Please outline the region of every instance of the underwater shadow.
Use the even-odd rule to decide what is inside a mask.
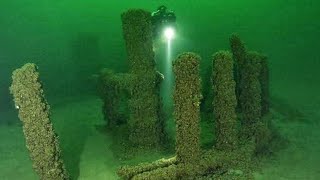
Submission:
[[[65,102],[66,105],[62,107],[56,107],[58,108],[53,107],[53,118],[54,124],[57,130],[57,134],[59,135],[60,144],[63,158],[66,169],[69,174],[71,180],[75,180],[79,178],[80,173],[80,169],[81,157],[85,147],[87,139],[92,131],[92,127],[88,118],[84,115],[86,106],[80,103],[74,102]],[[80,112],[83,111],[83,113]]]
[[[72,70],[73,76],[73,91],[78,94],[82,94],[82,92],[90,92],[96,93],[95,85],[95,81],[92,80],[93,75],[100,71],[102,66],[102,58],[100,46],[100,40],[98,36],[92,33],[82,32],[78,32],[76,36],[72,38],[70,43],[71,53]]]
[[[83,152],[86,141],[89,135],[88,130],[86,126],[80,124],[76,125],[77,124],[70,123],[70,124],[63,128],[63,133],[60,134],[62,153],[65,165],[68,172],[71,180],[77,180],[80,174],[80,166],[81,156]],[[74,126],[71,129],[70,126]]]
[[[272,97],[271,100],[271,107],[277,112],[284,116],[286,121],[290,121],[295,122],[293,121],[300,122],[306,122],[306,123],[310,122],[306,116],[299,108],[295,107],[288,102],[286,100],[279,97]]]

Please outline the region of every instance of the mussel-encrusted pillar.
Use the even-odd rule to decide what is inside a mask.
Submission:
[[[177,161],[181,163],[191,163],[196,162],[199,158],[200,144],[199,146],[200,127],[199,129],[200,113],[200,107],[199,107],[201,96],[201,87],[199,73],[199,65],[200,57],[193,53],[183,53],[174,61],[173,65],[173,69],[175,76],[174,101],[174,116],[176,123],[176,147]]]
[[[123,31],[129,63],[130,73],[132,76],[132,83],[131,98],[128,104],[130,111],[130,115],[128,123],[129,124],[130,134],[129,139],[134,145],[148,147],[153,147],[159,145],[162,135],[159,130],[162,128],[158,117],[159,99],[159,94],[157,88],[157,72],[155,68],[155,64],[152,40],[152,36],[151,13],[140,9],[132,9],[122,14]]]
[[[261,85],[260,81],[261,63],[261,57],[259,53],[253,52],[249,52],[246,60],[244,66],[245,70],[242,76],[242,80],[241,84],[243,85],[241,90],[240,97],[240,105],[242,113],[243,118],[242,119],[242,123],[245,136],[250,137],[254,135],[256,130],[255,126],[257,122],[261,119]]]
[[[238,109],[241,113],[241,106],[240,108],[241,103],[242,103],[240,99],[241,90],[243,89],[243,86],[246,86],[243,75],[244,74],[246,70],[244,66],[245,66],[245,62],[247,57],[247,50],[244,43],[243,42],[237,34],[232,34],[229,40],[230,40],[230,44],[232,53],[233,53],[234,65],[234,78],[236,82],[236,94]]]
[[[29,150],[31,160],[33,161],[33,167],[41,180],[64,180],[69,179],[62,160],[60,151],[58,138],[54,131],[52,124],[49,117],[49,106],[44,96],[42,86],[39,80],[39,74],[35,64],[28,63],[21,68],[14,71],[12,77],[12,84],[10,88],[11,93],[13,96],[16,108],[19,110],[19,117],[23,124],[23,131],[25,136],[27,149]]]
[[[129,94],[131,87],[130,82],[131,84],[131,75],[127,73],[119,73],[115,74],[112,70],[107,69],[103,69],[99,74],[98,83],[98,92],[103,102],[103,108],[102,108],[105,120],[107,121],[107,127],[114,128],[118,126],[127,122],[129,114],[128,111],[127,102],[129,98]]]
[[[213,105],[215,120],[216,148],[220,150],[232,150],[236,148],[237,140],[237,120],[236,111],[235,111],[237,103],[235,91],[235,82],[233,78],[233,65],[232,54],[227,51],[220,51],[213,55],[213,86],[214,96]]]

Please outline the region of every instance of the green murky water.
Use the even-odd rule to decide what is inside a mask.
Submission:
[[[238,33],[249,49],[256,50],[268,56],[270,71],[270,88],[273,119],[281,135],[290,141],[288,146],[262,161],[261,169],[253,174],[256,179],[320,179],[320,171],[318,170],[320,150],[319,134],[320,82],[320,56],[318,52],[320,45],[320,13],[319,8],[320,2],[313,0],[298,1],[272,0],[268,1],[204,0],[173,1],[143,0],[134,1],[124,0],[120,1],[110,0],[74,1],[22,0],[16,1],[0,0],[0,148],[0,179],[16,180],[21,179],[32,180],[38,178],[32,169],[32,163],[29,159],[20,122],[8,89],[11,83],[11,72],[28,62],[36,63],[39,67],[40,76],[48,102],[51,106],[52,121],[59,137],[66,167],[73,179],[117,179],[116,170],[121,164],[134,164],[169,156],[173,153],[172,149],[168,152],[154,152],[125,161],[115,155],[113,144],[114,138],[105,131],[102,110],[102,103],[95,91],[96,75],[101,68],[108,68],[118,72],[128,72],[128,66],[120,14],[131,8],[141,8],[152,12],[161,4],[174,11],[177,17],[176,38],[172,41],[170,58],[174,59],[179,53],[192,50],[201,56],[200,73],[203,80],[203,93],[208,92],[210,78],[207,71],[211,68],[213,52],[229,49],[229,37],[234,32]],[[169,73],[167,46],[162,42],[156,42],[155,54],[158,70],[163,74]],[[172,110],[172,101],[169,97],[171,83],[166,81],[162,86],[162,93],[168,117]],[[212,137],[209,124],[203,123],[202,142],[212,144]],[[169,135],[174,138],[174,122],[169,117],[166,122]]]

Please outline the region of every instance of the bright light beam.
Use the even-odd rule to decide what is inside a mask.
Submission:
[[[163,97],[166,103],[165,102],[164,107],[167,113],[168,117],[171,117],[171,115],[173,111],[173,100],[172,96],[173,90],[173,81],[172,62],[172,41],[171,39],[167,39],[166,59],[165,64],[164,76],[165,78],[162,85],[164,86],[162,88],[164,97]]]
[[[168,27],[164,30],[164,35],[165,37],[168,41],[172,40],[174,38],[175,32],[173,28],[172,27]]]
[[[164,79],[161,86],[161,92],[164,102],[164,108],[168,117],[171,117],[171,115],[173,111],[173,100],[172,96],[173,92],[173,83],[174,79],[172,69],[172,45],[175,34],[175,30],[171,27],[168,27],[164,29],[162,36],[165,41],[167,47],[166,48],[166,61],[164,61],[164,69],[163,74],[165,78]]]

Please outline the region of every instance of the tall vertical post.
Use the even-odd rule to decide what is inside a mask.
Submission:
[[[235,91],[235,82],[233,78],[233,65],[232,54],[227,51],[220,51],[215,53],[213,57],[213,88],[214,96],[213,105],[215,121],[216,148],[222,150],[232,150],[236,148],[237,140],[237,120],[236,111],[235,111],[237,103]]]
[[[177,158],[178,162],[185,163],[191,163],[195,162],[199,159],[200,145],[199,139],[200,133],[199,120],[200,122],[200,102],[201,96],[199,70],[199,65],[200,57],[193,53],[183,53],[174,61],[173,66],[175,77],[174,100],[174,116],[176,123],[176,148]]]
[[[154,51],[153,53],[152,39],[151,13],[140,9],[132,9],[122,14],[123,34],[125,41],[130,70],[130,74],[132,75],[132,81],[131,98],[128,103],[130,111],[129,123],[128,121],[130,132],[129,139],[134,145],[148,147],[153,147],[159,145],[162,134],[160,133],[159,129],[162,129],[159,117],[158,118],[159,98],[159,92],[157,82],[157,72],[155,68]]]
[[[58,138],[54,131],[52,124],[49,117],[49,106],[44,96],[42,86],[39,80],[39,74],[35,64],[27,63],[21,68],[14,71],[12,77],[12,84],[10,88],[10,91],[14,99],[15,105],[19,112],[19,117],[23,124],[23,130],[26,141],[26,146],[29,151],[31,160],[33,161],[33,167],[41,180],[65,180],[69,179],[68,175],[65,169],[60,150]]]
[[[247,57],[247,50],[244,43],[243,42],[237,34],[232,34],[229,40],[230,42],[231,50],[233,55],[234,63],[234,78],[236,82],[236,96],[237,100],[238,110],[242,111],[241,107],[240,107],[242,102],[239,101],[241,101],[240,98],[241,91],[246,84],[242,84],[246,82],[243,81],[243,74],[245,73],[246,69],[244,68],[246,59]]]
[[[260,55],[256,52],[248,52],[247,58],[244,65],[245,70],[242,75],[242,83],[241,81],[242,87],[240,97],[240,102],[241,102],[240,106],[242,110],[242,117],[243,115],[242,123],[245,136],[250,137],[254,135],[256,130],[255,126],[257,122],[261,119],[261,84],[259,79],[261,70],[261,64]]]

